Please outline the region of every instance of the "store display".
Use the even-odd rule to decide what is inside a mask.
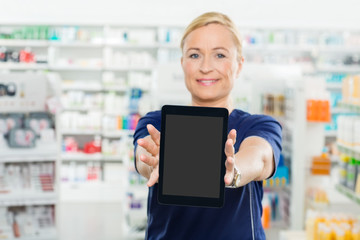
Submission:
[[[114,139],[111,140],[111,139],[106,138],[102,140],[102,154],[105,156],[118,156],[122,159],[125,155],[126,156],[128,150],[127,147],[128,147],[125,140],[121,139],[120,140]]]
[[[0,133],[6,137],[9,147],[14,148],[26,148],[30,147],[31,148],[35,147],[37,141],[42,141],[46,140],[50,143],[55,141],[53,122],[48,113],[42,112],[38,112],[36,113],[24,114],[20,113],[4,114],[0,115]]]
[[[285,108],[285,102],[284,95],[282,94],[274,94],[271,93],[267,94],[263,94],[262,97],[262,105],[263,113],[269,115],[276,117],[285,115],[284,114]]]
[[[330,120],[331,115],[330,114],[330,105],[328,100],[320,100],[308,99],[307,102],[307,119],[308,121],[321,122],[329,122]]]
[[[81,163],[73,161],[72,161],[68,163],[63,163],[61,167],[61,182],[78,183],[95,182],[99,182],[101,181],[103,177],[102,175],[102,171],[100,162],[93,162]]]
[[[353,216],[340,213],[328,214],[323,213],[315,211],[308,211],[306,219],[306,231],[307,239],[319,240],[324,239],[341,239],[356,240],[360,238],[360,225],[358,220]]]
[[[9,143],[9,147],[14,148],[32,148],[36,146],[36,134],[32,129],[20,128],[15,128],[11,130],[10,129],[8,143]]]
[[[29,63],[46,64],[47,62],[47,56],[40,54],[35,54],[32,50],[31,48],[27,48],[19,50],[8,49],[4,47],[0,47],[0,62],[9,63]]]
[[[288,185],[290,181],[289,176],[289,168],[286,166],[285,166],[283,154],[280,154],[280,158],[279,163],[276,170],[275,174],[269,179],[263,180],[263,186],[265,189],[268,188],[282,188]]]
[[[11,129],[18,128],[20,128],[22,125],[24,120],[22,119],[24,118],[23,114],[4,114],[0,115],[0,133],[4,135],[5,137],[9,133]]]
[[[343,115],[338,117],[337,142],[342,145],[349,148],[353,148],[355,150],[359,150],[360,136],[360,118],[357,116],[353,114],[349,114],[347,115]]]
[[[61,127],[63,131],[67,131],[71,130],[74,131],[85,130],[89,130],[94,131],[101,130],[101,121],[102,113],[100,112],[89,112],[86,114],[84,114],[76,112],[63,112],[61,116]]]
[[[0,238],[7,239],[17,238],[22,239],[32,238],[36,239],[45,237],[56,238],[57,234],[55,219],[56,213],[57,176],[56,171],[57,164],[56,137],[55,128],[57,127],[56,116],[46,112],[46,105],[49,98],[55,99],[60,96],[49,89],[57,89],[59,84],[57,76],[53,74],[31,73],[6,73],[0,75],[0,81],[6,90],[6,96],[2,96],[0,100],[0,184]],[[20,59],[29,57],[20,52]]]
[[[324,189],[320,187],[311,187],[307,189],[306,193],[306,197],[308,201],[309,208],[312,209],[327,209],[330,205],[329,197],[327,192],[326,189]]]
[[[83,152],[88,154],[101,153],[101,138],[98,136],[96,136],[94,140],[90,142],[86,142],[84,145]]]
[[[36,134],[38,138],[40,135],[43,130],[52,128],[53,123],[51,118],[50,117],[47,113],[43,112],[44,113],[31,113],[30,116],[25,119],[25,127],[27,128],[31,128]]]
[[[343,80],[342,90],[343,98],[343,102],[349,104],[360,105],[360,76],[358,75],[350,75]]]
[[[109,49],[105,52],[104,57],[105,66],[106,66],[110,68],[119,68],[117,67],[126,68],[149,68],[154,66],[155,64],[155,60],[153,56],[147,52],[145,51],[138,52],[132,51],[127,52],[121,51],[113,51]]]
[[[276,192],[265,190],[262,202],[263,210],[262,219],[262,225],[266,231],[273,228],[284,228],[288,226],[289,216],[288,207],[289,209],[288,202],[289,202],[288,197],[285,193],[281,192]]]
[[[137,196],[133,193],[128,193],[127,196],[127,204],[128,210],[127,208],[128,214],[126,219],[127,223],[127,224],[132,232],[144,232],[146,229],[147,223],[146,212],[147,204],[147,200],[145,196],[141,197]]]
[[[331,161],[327,153],[327,149],[324,149],[322,154],[319,156],[315,156],[312,158],[311,167],[310,172],[311,170],[311,174],[316,175],[329,175],[331,170]]]
[[[54,181],[55,177],[54,172],[54,167],[53,163],[48,163],[20,163],[8,164],[0,163],[0,196],[7,196],[2,194],[27,193],[29,194],[34,193],[50,192],[54,191]]]

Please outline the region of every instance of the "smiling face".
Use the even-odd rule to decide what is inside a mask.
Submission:
[[[186,86],[192,96],[192,103],[196,106],[223,107],[230,108],[230,93],[233,87],[235,80],[240,72],[243,60],[243,58],[237,56],[237,50],[231,33],[225,26],[218,24],[209,24],[209,25],[201,27],[191,32],[185,39],[183,50],[183,56],[181,60],[182,67],[185,75],[185,80]]]

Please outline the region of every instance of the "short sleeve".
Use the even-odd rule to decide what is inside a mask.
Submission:
[[[274,157],[275,163],[275,170],[269,178],[275,174],[280,158],[280,154],[282,150],[282,129],[280,124],[273,118],[269,116],[263,115],[251,115],[251,120],[251,124],[245,134],[243,139],[252,136],[257,136],[262,138],[266,140],[271,146],[273,150]]]
[[[161,129],[161,112],[159,111],[153,111],[155,112],[150,112],[143,117],[139,120],[136,128],[134,134],[133,142],[134,146],[134,159],[136,156],[137,140],[145,137],[150,134],[149,133],[147,129],[147,124],[152,124],[159,132]],[[136,158],[135,160],[134,162],[136,171],[137,171],[136,162]]]

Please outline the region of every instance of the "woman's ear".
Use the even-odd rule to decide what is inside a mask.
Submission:
[[[236,78],[239,78],[240,72],[241,72],[244,61],[244,57],[241,57],[238,61],[238,68],[236,74]]]

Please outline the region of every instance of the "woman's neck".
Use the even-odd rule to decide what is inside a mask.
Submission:
[[[192,98],[192,106],[209,107],[219,107],[228,109],[229,113],[230,114],[233,110],[233,106],[232,101],[230,98],[225,100],[211,101],[200,101],[196,99]]]

